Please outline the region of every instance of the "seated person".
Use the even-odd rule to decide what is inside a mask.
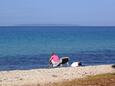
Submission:
[[[59,56],[54,53],[52,53],[52,54],[49,61],[50,63],[50,65],[51,63],[53,67],[55,67],[59,66],[60,62],[60,58],[58,57]]]

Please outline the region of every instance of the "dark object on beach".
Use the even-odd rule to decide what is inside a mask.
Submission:
[[[63,57],[61,58],[62,60],[61,64],[64,64],[68,62],[69,61],[69,57]]]
[[[61,59],[60,57],[60,62],[59,66],[63,66],[65,63],[68,67],[69,65],[69,57],[62,57]]]
[[[111,68],[115,68],[115,64],[111,66],[113,67]]]
[[[78,65],[78,66],[82,66],[82,64],[79,60]]]

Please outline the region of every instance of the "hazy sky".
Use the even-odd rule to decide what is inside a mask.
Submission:
[[[115,26],[115,0],[0,0],[0,25],[10,25],[27,24],[65,24],[82,25],[110,25]]]

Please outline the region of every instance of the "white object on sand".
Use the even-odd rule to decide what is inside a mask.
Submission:
[[[71,67],[76,67],[80,66],[79,63],[80,62],[73,62],[71,65]]]

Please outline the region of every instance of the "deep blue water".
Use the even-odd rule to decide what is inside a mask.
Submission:
[[[57,53],[60,57],[65,56],[69,56],[70,58],[70,64],[74,61],[81,61],[83,64],[88,65],[108,64],[114,64],[115,62],[115,27],[86,27],[66,26],[46,26],[42,27],[34,26],[17,26],[13,27],[0,27],[0,70],[7,70],[24,69],[41,68],[48,67],[48,60],[50,56],[51,53],[53,52]]]

